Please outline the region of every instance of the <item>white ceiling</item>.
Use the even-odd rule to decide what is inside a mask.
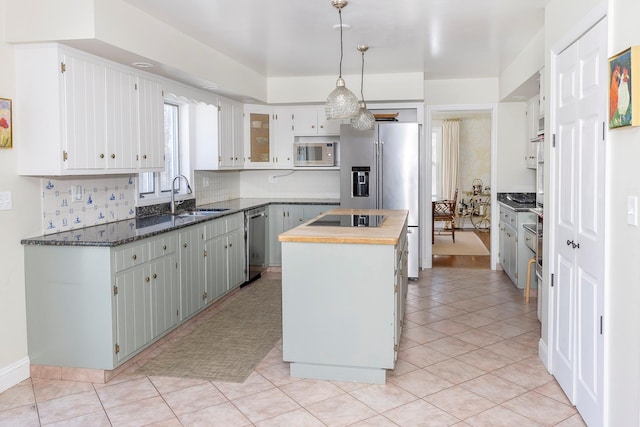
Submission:
[[[360,74],[361,57],[356,47],[359,43],[371,46],[365,57],[365,73],[425,72],[425,79],[445,79],[498,77],[501,70],[508,66],[544,24],[544,0],[351,0],[342,12],[343,23],[352,27],[344,32],[344,49],[343,74]],[[339,31],[333,28],[339,21],[338,13],[328,0],[124,0],[132,5],[264,75],[270,77],[324,75],[337,75],[339,59]]]

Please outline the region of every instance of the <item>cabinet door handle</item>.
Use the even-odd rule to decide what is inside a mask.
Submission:
[[[134,254],[132,257],[133,260],[135,261],[137,259],[137,255]]]
[[[163,250],[167,251],[165,250],[167,250],[167,246],[165,245],[163,245]]]
[[[145,279],[146,282],[149,282],[150,280],[149,276],[148,278],[147,276]]]
[[[111,158],[114,159],[115,159],[116,155],[115,154],[111,154]]]
[[[189,245],[186,243],[184,243],[183,246],[185,248]]]
[[[147,155],[145,153],[142,157],[143,159],[147,159]]]
[[[157,274],[155,272],[153,275],[154,280],[155,279],[157,278]]]
[[[99,156],[99,158],[103,159],[105,156],[102,152]]]

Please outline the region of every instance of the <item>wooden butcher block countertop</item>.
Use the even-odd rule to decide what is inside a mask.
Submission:
[[[347,209],[333,209],[301,225],[287,231],[279,235],[279,242],[330,243],[395,245],[399,242],[405,226],[408,214],[406,210]],[[314,221],[326,215],[382,215],[386,217],[379,227],[352,227],[308,225]]]

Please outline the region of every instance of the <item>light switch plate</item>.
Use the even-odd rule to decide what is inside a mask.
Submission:
[[[637,202],[638,200],[636,196],[627,196],[627,224],[635,226],[638,226],[638,213]]]
[[[0,210],[11,210],[12,208],[12,196],[11,192],[7,191],[2,191],[4,192],[0,192]]]

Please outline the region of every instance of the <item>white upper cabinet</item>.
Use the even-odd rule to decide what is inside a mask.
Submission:
[[[221,97],[219,99],[219,167],[225,169],[233,169],[242,168],[244,161],[244,138],[243,140],[244,113],[243,104]]]
[[[312,108],[301,108],[295,110],[294,123],[294,136],[334,135],[340,135],[340,125],[342,124],[342,120],[327,120],[324,111],[324,105]]]
[[[158,83],[134,70],[76,50],[55,44],[15,46],[16,75],[16,135],[20,142],[17,146],[18,156],[18,173],[25,175],[48,176],[139,172],[162,169],[164,148],[162,108],[163,104],[162,91]]]

